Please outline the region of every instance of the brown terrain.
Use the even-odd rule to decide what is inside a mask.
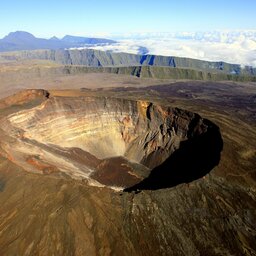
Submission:
[[[256,122],[256,88],[254,83],[180,81],[143,78],[103,73],[99,74],[92,73],[72,75],[50,72],[55,66],[51,63],[31,62],[4,63],[0,65],[1,96],[0,109],[0,255],[256,255],[256,169]]]

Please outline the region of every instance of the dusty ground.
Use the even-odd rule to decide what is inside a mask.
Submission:
[[[161,84],[165,84],[167,80],[156,79],[138,78],[133,76],[102,73],[91,73],[85,74],[67,75],[57,70],[61,66],[55,63],[46,61],[24,61],[22,62],[18,62],[0,63],[0,85],[1,91],[0,98],[3,98],[12,94],[20,90],[31,88],[34,89],[74,89],[87,88],[91,89],[98,88],[121,87],[137,87]],[[173,82],[175,80],[168,80],[169,82]]]

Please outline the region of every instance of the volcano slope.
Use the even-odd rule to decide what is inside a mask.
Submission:
[[[0,193],[0,255],[224,255],[255,255],[255,208],[256,204],[255,175],[255,128],[253,98],[248,96],[255,90],[251,85],[246,85],[188,82],[144,88],[120,88],[100,90],[75,90],[63,91],[27,90],[0,101],[1,132]]]

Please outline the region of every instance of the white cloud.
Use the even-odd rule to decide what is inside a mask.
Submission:
[[[244,65],[251,65],[256,67],[256,30],[249,31],[229,31],[197,32],[162,33],[125,34],[114,36],[119,38],[119,43],[112,45],[106,45],[91,47],[90,48],[101,50],[110,50],[116,52],[141,53],[141,47],[146,47],[148,51],[148,54],[152,54],[168,56],[173,56],[186,57],[212,61],[222,61]]]

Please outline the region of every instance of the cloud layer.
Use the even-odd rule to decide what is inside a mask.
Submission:
[[[122,52],[146,54],[152,54],[170,56],[186,57],[212,61],[222,61],[244,65],[250,65],[256,67],[256,30],[254,31],[239,31],[213,32],[193,33],[189,32],[175,33],[148,33],[115,35],[111,37],[119,40],[119,43],[112,45],[106,45],[90,47],[99,50],[108,50],[116,52]]]

